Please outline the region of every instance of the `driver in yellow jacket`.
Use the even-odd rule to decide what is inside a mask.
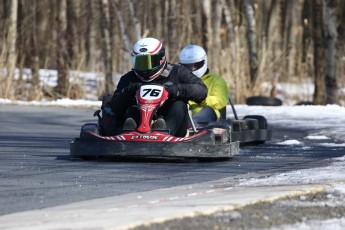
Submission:
[[[207,123],[218,120],[220,117],[220,110],[228,104],[229,100],[229,91],[226,82],[222,76],[216,74],[210,73],[207,64],[207,55],[204,49],[197,45],[188,45],[181,50],[179,57],[179,63],[183,65],[193,72],[197,76],[204,82],[208,89],[208,93],[206,99],[199,103],[193,101],[189,101],[191,112],[192,110],[193,120],[197,123]]]

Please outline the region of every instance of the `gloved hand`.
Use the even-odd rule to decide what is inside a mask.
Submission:
[[[166,88],[167,92],[168,90],[169,95],[168,97],[173,99],[177,99],[179,95],[180,94],[179,89],[177,85],[170,85],[166,86]]]
[[[135,83],[130,83],[130,85],[126,87],[123,90],[122,88],[122,93],[129,93],[130,95],[134,95],[139,87],[142,85],[143,85],[143,83],[137,82]]]
[[[103,110],[103,114],[104,113],[108,115],[114,115],[114,114],[110,106],[110,105],[107,104],[104,108]]]

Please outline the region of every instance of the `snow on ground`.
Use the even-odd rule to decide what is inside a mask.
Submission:
[[[345,175],[343,172],[345,168],[345,157],[340,157],[335,159],[335,162],[329,166],[319,168],[305,169],[301,170],[282,173],[272,176],[265,178],[256,178],[246,179],[240,180],[238,186],[267,186],[286,185],[301,184],[302,181],[305,184],[325,184],[332,181],[335,182],[341,182],[336,189],[345,194],[345,179]]]
[[[343,230],[345,227],[345,218],[341,219],[337,219],[336,218],[332,219],[320,221],[318,220],[305,220],[304,222],[298,223],[291,225],[283,225],[278,227],[274,227],[267,230],[297,230],[295,229],[302,230],[327,230],[325,229],[334,230]]]
[[[298,106],[278,106],[274,107],[268,106],[258,106],[236,105],[235,106],[239,118],[249,114],[256,114],[265,116],[269,123],[276,126],[285,127],[295,127],[314,130],[307,139],[319,139],[332,138],[340,140],[345,140],[345,107],[337,105],[315,106],[310,105]],[[231,110],[228,110],[228,114],[232,115]]]

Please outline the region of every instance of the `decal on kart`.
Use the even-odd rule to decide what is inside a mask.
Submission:
[[[133,135],[135,136],[131,136],[131,140],[141,139],[146,140],[156,140],[160,137],[159,136],[153,135]]]
[[[142,134],[134,131],[126,133],[122,133],[121,135],[111,136],[103,136],[90,132],[90,134],[102,139],[112,141],[129,142],[133,141],[138,142],[182,142],[194,139],[199,137],[207,133],[207,132],[208,131],[204,130],[199,133],[192,136],[184,137],[178,137],[172,136],[168,134],[160,132],[153,132],[149,134]]]

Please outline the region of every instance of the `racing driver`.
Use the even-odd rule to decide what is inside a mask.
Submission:
[[[206,86],[201,79],[193,74],[190,70],[183,66],[178,64],[169,64],[166,59],[165,49],[162,43],[157,39],[148,37],[138,40],[134,45],[131,55],[132,69],[121,77],[110,103],[110,106],[115,118],[115,126],[128,130],[136,128],[139,121],[139,110],[135,107],[136,103],[135,96],[136,91],[142,84],[157,84],[165,86],[169,94],[168,100],[165,103],[157,112],[158,118],[152,126],[170,130],[170,135],[181,137],[186,135],[188,123],[188,113],[187,104],[190,100],[199,103],[205,100],[208,90]]]

